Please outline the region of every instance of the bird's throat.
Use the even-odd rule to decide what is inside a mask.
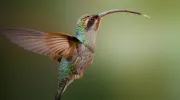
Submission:
[[[83,44],[90,49],[93,50],[95,49],[96,42],[97,32],[95,31],[85,31],[81,33],[77,33],[77,37],[80,42],[81,40],[82,45]]]
[[[91,42],[94,46],[96,44],[97,32],[98,31],[90,30],[86,32],[86,38],[88,42]]]

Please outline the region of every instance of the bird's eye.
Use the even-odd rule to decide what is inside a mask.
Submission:
[[[94,19],[95,21],[95,17],[91,17],[92,22]]]

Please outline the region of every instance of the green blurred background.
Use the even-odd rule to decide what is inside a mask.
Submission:
[[[95,14],[112,9],[127,9],[142,12],[150,16],[150,19],[135,15],[124,13],[111,15],[104,18],[102,22],[98,35],[96,53],[94,64],[90,67],[88,71],[82,79],[74,81],[67,89],[63,95],[62,100],[180,100],[180,29],[180,11],[179,13],[180,5],[179,7],[180,1],[176,0],[0,0],[0,30],[8,28],[24,28],[37,30],[47,32],[64,32],[75,35],[75,27],[77,19],[84,14]],[[55,63],[47,57],[23,50],[23,49],[9,42],[4,36],[0,35],[0,57],[1,61],[0,66],[1,75],[0,88],[0,100],[53,100],[57,89],[58,74],[57,70],[58,64]]]

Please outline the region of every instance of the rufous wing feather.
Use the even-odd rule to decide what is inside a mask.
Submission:
[[[76,37],[71,36],[64,33],[47,33],[38,31],[23,29],[10,29],[3,31],[3,34],[14,43],[17,44],[27,50],[32,51],[36,53],[37,53],[49,56],[56,60],[60,59],[62,56],[68,52],[72,52],[68,50],[70,50],[75,47],[78,40]]]

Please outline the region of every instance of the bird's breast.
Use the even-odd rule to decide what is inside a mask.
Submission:
[[[82,44],[78,47],[78,51],[77,49],[78,53],[78,55],[76,61],[77,61],[76,64],[77,74],[81,76],[82,76],[83,73],[87,71],[88,67],[93,63],[94,55],[94,53],[88,48]]]

